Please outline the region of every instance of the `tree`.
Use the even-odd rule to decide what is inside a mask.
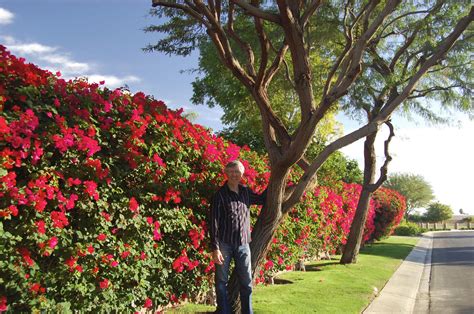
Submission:
[[[453,214],[453,212],[450,206],[443,204],[439,202],[430,203],[424,215],[427,221],[432,222],[438,222],[447,220],[451,218]]]
[[[265,255],[274,233],[280,223],[308,189],[312,189],[317,183],[317,171],[330,155],[339,149],[373,133],[383,124],[389,120],[392,114],[413,92],[417,84],[430,69],[443,60],[446,54],[463,34],[474,18],[474,8],[459,7],[463,15],[456,19],[444,36],[428,38],[434,49],[416,53],[408,64],[409,78],[391,90],[389,100],[380,109],[377,117],[356,130],[331,142],[312,159],[307,159],[306,152],[318,126],[365,71],[362,64],[370,49],[377,48],[382,38],[393,40],[391,50],[382,52],[390,56],[396,67],[404,67],[397,55],[398,47],[411,45],[412,39],[386,32],[391,24],[409,18],[410,14],[395,14],[400,8],[401,0],[373,1],[345,1],[343,10],[335,10],[334,21],[342,41],[333,47],[326,47],[325,56],[330,56],[322,75],[315,77],[311,67],[310,56],[314,48],[322,45],[318,38],[311,38],[308,28],[327,24],[318,13],[325,7],[339,8],[342,4],[337,1],[331,2],[293,0],[261,1],[253,0],[249,2],[241,0],[222,1],[210,0],[205,3],[199,0],[177,1],[153,0],[156,15],[168,18],[162,25],[148,27],[148,31],[159,31],[167,35],[155,45],[151,45],[148,49],[187,56],[208,35],[217,49],[220,61],[233,74],[252,96],[261,115],[264,142],[270,163],[271,172],[267,192],[267,201],[260,213],[252,232],[252,269],[255,273],[258,264]],[[289,58],[290,81],[299,105],[297,126],[292,129],[273,107],[268,92],[276,73],[283,67],[285,58]],[[235,311],[239,308],[237,282],[234,275],[229,282],[230,296]],[[291,170],[296,164],[305,171],[296,184],[288,187],[287,182]],[[243,33],[235,31],[235,20],[252,20],[252,28],[246,28]],[[243,38],[247,32],[254,32],[258,39],[258,46],[253,46]],[[267,33],[274,26],[282,35],[281,40],[271,40]],[[323,80],[322,89],[315,91],[312,82],[318,79]]]
[[[408,220],[408,218],[415,208],[420,208],[426,206],[430,201],[434,199],[433,191],[431,185],[420,175],[411,174],[405,173],[396,173],[391,175],[387,181],[384,185],[386,187],[397,191],[401,194],[406,198],[407,208],[405,216]]]
[[[433,46],[427,44],[427,37],[442,37],[450,30],[445,26],[458,18],[457,14],[452,14],[445,2],[439,1],[428,7],[421,7],[416,3],[406,3],[402,9],[396,12],[401,16],[413,16],[402,21],[394,19],[392,24],[386,27],[388,32],[402,36],[406,43],[393,50],[389,47],[393,44],[382,37],[376,37],[375,41],[381,41],[378,47],[371,47],[368,52],[367,58],[362,65],[367,69],[355,83],[348,96],[342,99],[346,100],[344,108],[356,115],[365,114],[368,123],[377,117],[381,109],[389,103],[393,93],[397,93],[397,86],[410,79],[411,75],[409,63],[418,52],[432,50]],[[462,67],[469,63],[472,49],[472,41],[468,38],[464,38],[457,41],[454,49],[444,58],[443,62],[433,67],[418,84],[417,88],[404,102],[405,113],[417,113],[427,120],[434,123],[440,123],[450,120],[439,115],[421,101],[430,99],[441,101],[445,110],[451,107],[457,110],[472,113],[472,105],[466,105],[466,100],[470,98],[472,88],[472,72]],[[362,238],[365,222],[367,216],[370,197],[384,182],[387,178],[388,166],[392,158],[389,153],[390,140],[394,135],[394,127],[388,120],[389,135],[384,147],[385,161],[380,170],[379,179],[375,179],[376,160],[375,141],[378,132],[374,132],[366,137],[364,144],[364,178],[363,187],[348,239],[340,263],[352,263],[356,262]],[[394,55],[386,53],[392,50]],[[397,67],[397,63],[405,65]],[[445,16],[444,20],[438,17]]]

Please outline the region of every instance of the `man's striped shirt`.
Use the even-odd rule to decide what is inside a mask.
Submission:
[[[237,245],[242,245],[251,242],[250,221],[250,205],[263,205],[266,198],[266,191],[260,195],[255,193],[249,188],[239,184],[239,193],[230,190],[226,182],[216,193],[213,198],[211,206],[209,229],[210,229],[211,245],[212,250],[219,249],[219,243],[223,243]]]

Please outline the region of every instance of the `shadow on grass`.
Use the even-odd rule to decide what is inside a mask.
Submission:
[[[307,272],[308,271],[321,271],[323,270],[322,267],[331,265],[335,265],[339,264],[339,260],[337,258],[337,261],[330,261],[321,263],[306,265],[305,267]]]
[[[276,285],[280,285],[293,284],[293,281],[279,278],[274,278],[274,284]]]
[[[375,243],[367,246],[360,250],[361,254],[378,256],[382,256],[397,259],[404,259],[416,245],[405,244],[389,243]]]

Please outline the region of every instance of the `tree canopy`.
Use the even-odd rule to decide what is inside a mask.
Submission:
[[[427,210],[424,215],[425,216],[425,220],[431,222],[439,222],[447,220],[451,218],[453,214],[453,212],[450,206],[439,202],[433,202],[428,206]]]
[[[384,185],[386,187],[397,191],[405,197],[407,205],[407,215],[411,213],[415,209],[424,207],[428,205],[428,203],[434,199],[433,191],[431,185],[420,175],[405,173],[396,173],[391,175],[390,175],[387,181]]]

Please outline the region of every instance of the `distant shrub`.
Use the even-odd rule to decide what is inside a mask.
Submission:
[[[399,226],[395,228],[394,234],[396,235],[403,236],[415,236],[420,234],[425,230],[417,225],[417,224],[409,222],[404,222],[399,225]]]

